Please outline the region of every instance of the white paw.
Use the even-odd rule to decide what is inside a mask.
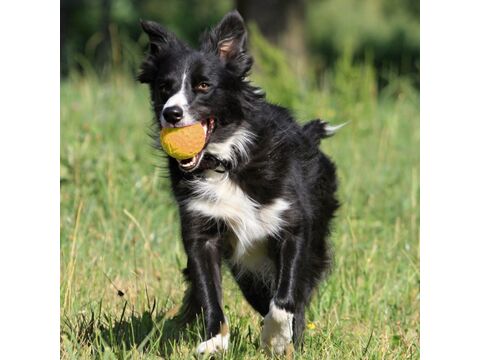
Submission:
[[[209,339],[199,344],[196,349],[196,353],[200,355],[204,354],[213,353],[220,351],[224,351],[228,349],[229,338],[228,327],[222,325],[221,333],[217,334],[216,336]]]
[[[285,310],[279,308],[274,304],[272,299],[270,303],[269,313],[264,317],[264,323],[261,335],[261,343],[263,348],[267,350],[271,350],[276,354],[283,354],[289,352],[289,344],[291,343],[293,334],[293,314]]]

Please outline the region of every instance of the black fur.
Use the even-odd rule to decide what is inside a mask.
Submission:
[[[185,278],[189,285],[183,304],[182,318],[187,322],[203,311],[207,339],[219,333],[221,324],[226,322],[222,308],[221,283],[221,262],[225,259],[247,301],[263,316],[267,315],[272,298],[276,306],[294,314],[294,340],[297,345],[303,333],[305,309],[317,284],[327,273],[331,260],[327,239],[330,232],[330,223],[339,205],[336,198],[337,183],[335,166],[329,158],[318,149],[320,140],[328,136],[325,122],[315,120],[301,127],[296,123],[288,110],[267,102],[259,89],[251,85],[246,79],[253,61],[246,49],[246,34],[242,19],[236,11],[227,15],[217,27],[203,35],[199,51],[191,49],[170,32],[153,22],[142,22],[142,27],[150,38],[150,50],[144,61],[138,78],[141,82],[149,84],[157,129],[163,126],[160,120],[165,102],[182,88],[182,74],[186,74],[185,96],[192,116],[199,121],[213,116],[216,125],[208,143],[222,143],[241,127],[247,128],[256,136],[248,147],[248,160],[237,153],[233,161],[225,161],[206,152],[193,171],[182,170],[177,160],[169,157],[169,170],[173,192],[178,203],[181,220],[183,242],[188,259]],[[235,248],[235,241],[229,241],[231,230],[225,221],[189,211],[186,207],[194,197],[193,189],[184,184],[196,179],[200,181],[212,170],[228,174],[229,179],[260,206],[267,206],[280,197],[291,205],[282,215],[284,223],[279,234],[271,235],[267,238],[268,257],[274,264],[275,271],[269,281],[262,280],[253,271],[245,271],[240,264],[229,261]],[[196,86],[201,81],[208,83],[208,91],[198,91]]]

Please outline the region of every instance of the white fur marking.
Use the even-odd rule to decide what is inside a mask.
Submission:
[[[337,125],[331,125],[327,124],[325,127],[325,130],[326,136],[333,136],[336,132],[349,123],[348,120],[347,122]]]
[[[228,349],[229,339],[229,333],[228,333],[224,336],[220,333],[215,336],[203,342],[198,345],[196,351],[198,354],[213,353],[214,353],[218,351],[223,351]]]
[[[223,220],[233,232],[238,240],[236,244],[232,260],[237,262],[254,248],[254,243],[262,242],[268,236],[278,234],[283,224],[282,213],[289,208],[289,203],[282,198],[278,198],[268,205],[262,206],[248,196],[230,179],[227,173],[220,176],[209,176],[202,180],[193,180],[188,182],[194,192],[194,198],[188,201],[187,208],[193,212],[199,212],[208,217],[215,219]]]
[[[235,164],[239,161],[237,157],[238,155],[243,162],[249,159],[248,149],[249,145],[253,142],[255,135],[246,129],[244,128],[240,128],[235,131],[233,135],[226,140],[222,142],[218,143],[211,143],[206,147],[206,152],[211,154],[219,159],[229,161]]]
[[[163,109],[174,106],[179,106],[183,111],[183,119],[174,125],[177,127],[179,127],[191,125],[195,123],[195,119],[191,115],[189,112],[189,106],[185,91],[186,77],[186,72],[184,72],[182,77],[182,81],[181,88],[178,92],[170,97],[164,105]],[[161,121],[161,127],[173,127],[173,125],[169,123],[164,119],[162,110]]]
[[[293,314],[283,309],[277,307],[272,300],[270,303],[269,313],[264,317],[264,323],[261,335],[261,339],[262,347],[266,349],[272,349],[275,354],[284,354],[292,340],[293,334]]]

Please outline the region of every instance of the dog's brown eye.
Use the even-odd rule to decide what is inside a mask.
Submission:
[[[204,92],[208,90],[210,86],[209,85],[208,83],[204,82],[200,82],[199,84],[195,86],[195,90]]]
[[[163,82],[158,84],[158,89],[162,92],[168,92],[170,89],[170,84],[166,82]]]

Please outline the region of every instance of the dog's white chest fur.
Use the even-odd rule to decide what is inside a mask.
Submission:
[[[281,198],[276,199],[268,205],[261,205],[249,197],[240,187],[230,180],[227,174],[219,174],[209,170],[205,179],[189,181],[189,183],[195,194],[194,198],[189,200],[187,206],[189,210],[217,220],[223,220],[235,236],[237,241],[234,247],[233,260],[252,270],[259,271],[266,254],[265,240],[267,236],[277,235],[283,224],[282,215],[289,206],[288,202]]]

